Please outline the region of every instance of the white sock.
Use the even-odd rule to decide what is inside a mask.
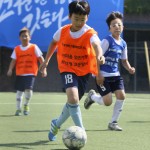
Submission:
[[[104,105],[103,98],[102,96],[97,94],[93,94],[91,97],[92,100],[100,105]]]
[[[117,99],[115,103],[112,117],[111,122],[118,122],[119,118],[123,108],[124,100],[121,100]]]
[[[22,106],[23,94],[25,93],[21,91],[17,91],[16,96],[16,108],[17,110],[21,110]]]
[[[26,90],[25,93],[25,101],[24,105],[29,105],[29,102],[33,94],[32,90]]]

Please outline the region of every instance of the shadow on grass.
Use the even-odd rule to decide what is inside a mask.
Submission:
[[[92,132],[105,131],[111,131],[108,129],[104,129],[102,130],[86,130],[86,132]]]
[[[35,132],[47,132],[48,134],[49,130],[34,130],[28,131],[30,130],[26,131],[12,131],[15,132],[20,132],[24,133],[29,132],[29,133],[32,132],[30,133]]]
[[[128,123],[150,123],[150,121],[128,121]]]
[[[64,149],[60,148],[62,149],[50,149],[53,150],[67,150],[69,149]]]
[[[0,147],[12,147],[26,149],[33,149],[28,146],[33,146],[46,145],[50,145],[46,143],[49,143],[49,141],[36,141],[38,142],[28,143],[5,143],[7,144],[3,143],[5,144],[0,144]]]
[[[16,148],[29,149],[34,149],[28,146],[34,146],[49,145],[59,145],[53,142],[52,144],[50,141],[37,141],[39,142],[27,143],[12,143],[0,144],[0,147],[11,147],[12,149],[12,147]],[[62,149],[49,149],[52,150],[69,150],[64,148],[65,149],[60,148]]]
[[[47,141],[36,141],[38,142],[28,143],[12,143],[0,144],[0,148],[1,147],[13,148],[14,146],[14,148],[29,149],[34,149],[30,146],[36,146],[49,145],[49,146],[52,145],[58,145],[58,144],[53,142]],[[61,149],[49,149],[52,150],[69,150],[67,149],[63,148],[65,149],[59,148]]]
[[[15,115],[0,115],[0,117],[15,117]]]

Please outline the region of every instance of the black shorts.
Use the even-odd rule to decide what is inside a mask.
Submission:
[[[100,86],[96,84],[98,92],[99,92],[101,96],[105,96],[107,94],[111,92],[113,92],[117,90],[122,90],[123,89],[124,91],[124,82],[122,77],[120,76],[116,76],[112,77],[105,77],[105,80],[103,86]]]
[[[31,89],[32,91],[34,84],[35,80],[35,76],[31,75],[27,76],[16,76],[15,89],[19,91],[25,91],[25,89]]]
[[[89,74],[82,76],[77,76],[76,74],[68,72],[64,72],[60,74],[62,75],[61,76],[64,88],[65,89],[72,87],[77,87],[78,89],[79,95],[79,99],[81,99],[85,92],[87,87],[88,81],[89,78],[91,74]]]

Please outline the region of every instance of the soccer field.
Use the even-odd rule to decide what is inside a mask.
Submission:
[[[14,116],[16,109],[15,93],[2,93],[1,91],[0,96],[0,150],[59,150],[67,150],[62,141],[62,134],[64,130],[70,126],[74,125],[70,117],[63,125],[57,136],[57,141],[53,142],[48,141],[48,134],[50,126],[50,122],[52,118],[58,117],[66,100],[65,94],[61,93],[34,93],[32,100],[30,104],[30,116]],[[109,107],[100,106],[94,103],[89,110],[84,110],[83,104],[85,97],[85,95],[82,99],[80,103],[83,118],[84,126],[85,126],[88,139],[86,144],[83,150],[150,150],[150,143],[149,145],[150,137],[150,94],[127,94],[123,112],[120,119],[119,124],[124,130],[121,132],[111,131],[107,130],[108,123],[111,118],[114,103]],[[113,98],[113,99],[115,103],[115,98]]]

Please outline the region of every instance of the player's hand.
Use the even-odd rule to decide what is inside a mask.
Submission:
[[[8,77],[12,76],[12,70],[8,70],[7,75]]]
[[[48,63],[44,61],[41,65],[40,63],[39,70],[42,74],[47,67],[48,65]]]
[[[100,74],[96,76],[96,81],[98,85],[103,85],[104,79],[104,77]]]
[[[101,56],[99,62],[100,65],[103,65],[105,62],[105,57],[103,56]]]
[[[46,77],[47,75],[47,69],[45,68],[42,73],[42,77]]]
[[[132,66],[129,70],[130,75],[131,74],[134,74],[135,72],[135,68],[133,67]]]

